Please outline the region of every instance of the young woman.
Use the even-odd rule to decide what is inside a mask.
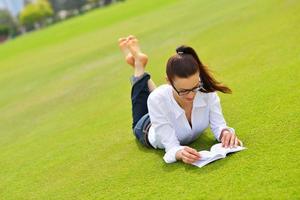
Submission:
[[[119,39],[119,45],[125,56],[126,62],[132,66],[134,70],[134,75],[130,78],[132,86],[131,94],[133,123],[132,128],[137,139],[146,147],[165,149],[164,162],[171,163],[180,160],[186,163],[190,164],[202,158],[196,150],[187,146],[199,136],[209,125],[216,139],[223,144],[223,147],[230,148],[240,145],[242,146],[242,142],[238,139],[233,128],[227,126],[223,116],[220,104],[220,100],[216,92],[231,93],[230,89],[214,79],[214,78],[209,72],[206,66],[202,64],[193,48],[186,46],[181,46],[175,50],[177,53],[169,58],[166,68],[166,78],[167,84],[156,87],[149,74],[144,70],[148,60],[147,55],[143,54],[139,47],[137,38],[133,36]]]

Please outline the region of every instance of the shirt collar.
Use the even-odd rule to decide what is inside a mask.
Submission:
[[[205,93],[198,91],[200,92],[197,92],[193,103],[193,107],[204,107],[208,104],[207,103],[205,100]]]

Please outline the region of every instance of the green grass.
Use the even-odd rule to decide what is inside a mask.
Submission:
[[[300,107],[300,48],[300,3],[296,0],[235,1],[183,0],[145,1],[131,0],[107,8],[93,11],[84,15],[26,35],[6,43],[0,46],[0,199],[197,199],[300,199],[299,153]],[[198,168],[181,163],[165,164],[162,158],[165,152],[161,150],[154,151],[146,149],[136,142],[131,130],[131,110],[129,77],[132,73],[132,69],[124,64],[123,58],[117,46],[117,38],[133,33],[139,37],[143,49],[150,57],[148,69],[157,85],[164,83],[166,61],[178,45],[185,44],[193,46],[198,52],[203,62],[211,66],[218,79],[230,86],[233,91],[232,95],[221,95],[223,112],[229,125],[235,128],[238,135],[248,149],[213,163],[202,168]],[[198,150],[207,149],[215,142],[209,129],[200,138],[191,145]]]

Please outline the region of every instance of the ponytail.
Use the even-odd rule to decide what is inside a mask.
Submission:
[[[170,81],[172,81],[173,80],[175,76],[182,78],[186,78],[194,74],[198,71],[200,74],[200,81],[201,79],[204,90],[203,88],[201,91],[207,93],[212,92],[219,91],[223,93],[232,93],[231,89],[224,85],[220,82],[215,79],[210,71],[207,66],[202,63],[199,58],[197,54],[193,48],[188,46],[183,45],[176,48],[176,53],[174,56],[170,57],[167,63],[167,70],[166,68],[167,75]]]

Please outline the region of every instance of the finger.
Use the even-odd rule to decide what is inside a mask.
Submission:
[[[240,140],[238,140],[239,143],[242,148],[243,146],[243,142]]]
[[[235,137],[234,147],[237,147],[238,145],[238,139],[239,138]]]
[[[194,162],[194,161],[188,158],[184,158],[181,160],[185,163],[190,164]]]
[[[225,142],[224,138],[225,140],[224,134],[221,139],[222,145],[223,148],[225,146]]]
[[[196,161],[200,159],[200,157],[194,155],[189,153],[190,152],[187,152],[183,155],[185,155],[185,157],[191,160]]]
[[[230,140],[231,136],[231,134],[226,134],[225,143],[225,147],[226,149],[229,145]]]
[[[197,151],[198,154],[196,154],[196,155],[189,152],[189,150],[185,149],[184,148],[183,154],[184,156],[190,159],[197,160],[201,159],[200,158],[199,154],[198,156],[199,153]]]
[[[230,141],[230,148],[232,148],[234,144],[236,136],[234,134],[230,134],[232,135]]]
[[[199,158],[200,158],[200,156],[199,151],[198,153],[195,149],[188,147],[186,147],[185,150],[191,154]]]

